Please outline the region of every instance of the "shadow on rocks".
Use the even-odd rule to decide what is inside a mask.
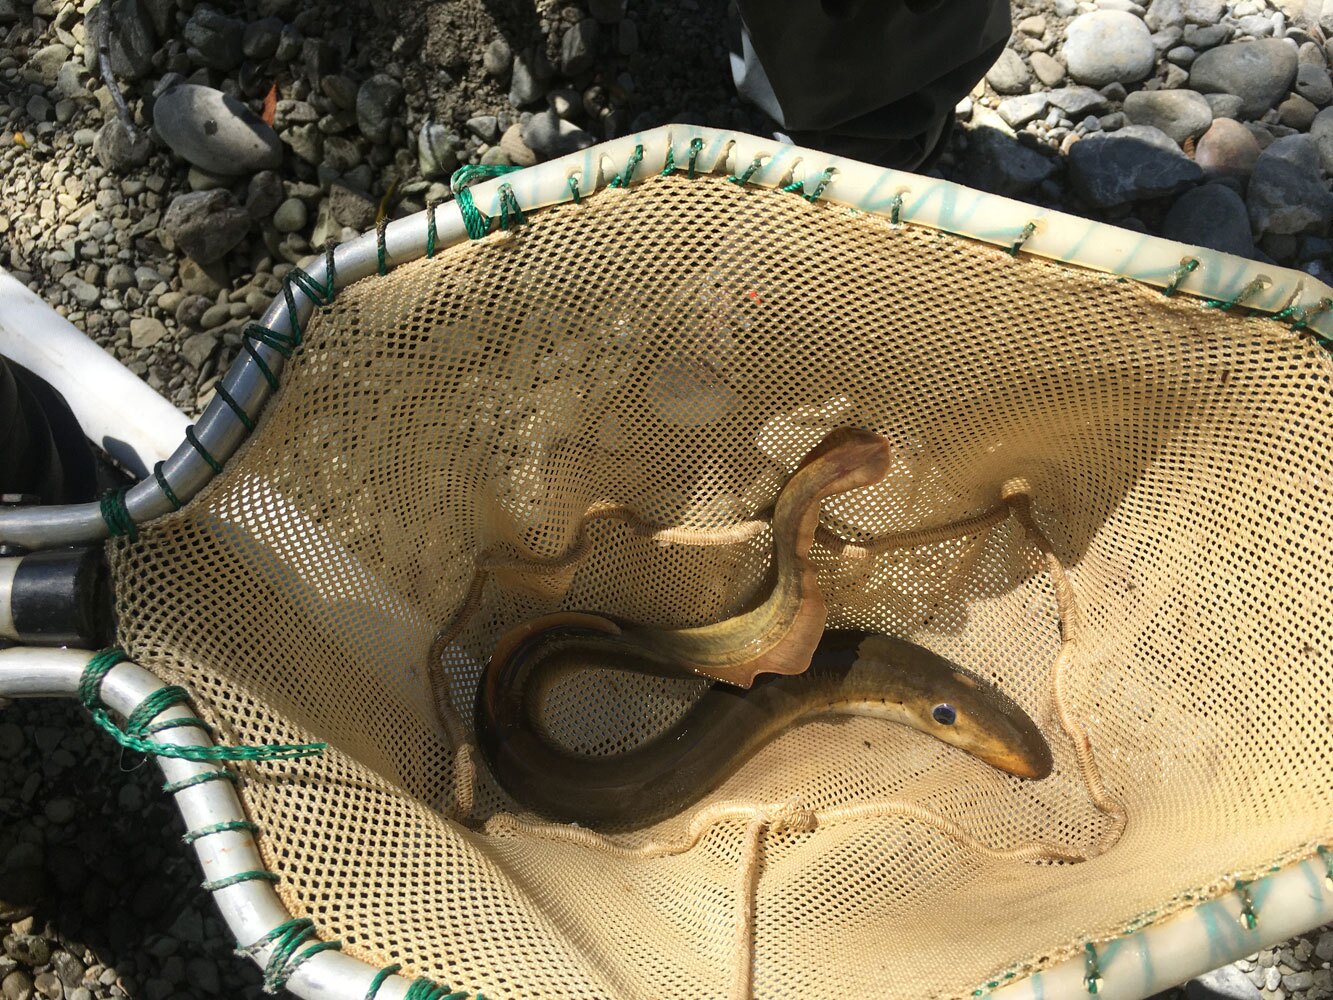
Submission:
[[[35,979],[46,973],[59,977],[67,999],[82,988],[101,996],[117,981],[128,997],[161,1000],[203,1000],[211,996],[261,998],[259,970],[250,961],[233,956],[234,944],[211,899],[200,887],[202,877],[192,850],[182,843],[183,820],[162,791],[158,767],[118,748],[72,701],[19,701],[0,711],[0,980],[14,972]]]

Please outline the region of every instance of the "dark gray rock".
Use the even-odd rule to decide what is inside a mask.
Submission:
[[[339,175],[346,174],[357,169],[361,164],[361,151],[353,140],[339,136],[331,136],[324,137],[322,163]]]
[[[1234,190],[1224,184],[1212,183],[1187,191],[1176,200],[1162,223],[1162,235],[1169,239],[1195,244],[1220,251],[1248,257],[1253,255],[1255,249],[1245,202]]]
[[[1319,152],[1315,139],[1308,135],[1293,135],[1277,139],[1260,154],[1249,183],[1246,198],[1253,230],[1259,234],[1316,235],[1326,231],[1333,218],[1333,193],[1329,192],[1321,177]]]
[[[1262,1000],[1262,995],[1257,987],[1241,972],[1233,966],[1226,966],[1191,980],[1185,984],[1185,992],[1186,1000]]]
[[[1237,24],[1238,30],[1241,35],[1256,38],[1267,37],[1273,34],[1274,26],[1271,16],[1264,14],[1256,14],[1242,17],[1238,19]]]
[[[447,179],[459,166],[457,148],[462,142],[455,133],[443,125],[433,122],[427,122],[421,129],[418,137],[417,150],[419,166],[422,176],[428,179]]]
[[[498,80],[502,81],[509,76],[513,59],[512,51],[507,41],[503,38],[496,38],[489,43],[483,53],[483,68],[488,75]]]
[[[594,18],[584,18],[565,31],[561,43],[561,71],[568,77],[576,77],[588,71],[594,63],[596,42],[599,36],[599,24]]]
[[[578,122],[584,118],[584,111],[581,96],[577,90],[570,88],[558,88],[550,91],[547,96],[550,108],[561,118],[571,121]]]
[[[65,989],[72,991],[81,985],[86,969],[84,963],[76,956],[63,950],[55,953],[52,958],[52,963],[55,971]]]
[[[625,7],[625,0],[589,0],[588,8],[593,17],[602,23],[611,24],[621,21],[624,15]]]
[[[346,111],[354,111],[359,87],[351,78],[338,74],[328,74],[320,79],[320,90],[340,109]]]
[[[152,59],[157,47],[158,36],[149,7],[140,0],[119,0],[110,7],[109,31],[107,37],[110,60],[113,72],[119,77],[129,80],[141,79],[152,71]],[[90,37],[96,37],[95,31]]]
[[[1190,88],[1203,93],[1233,93],[1243,99],[1242,114],[1249,119],[1256,119],[1275,106],[1290,90],[1297,73],[1297,57],[1295,47],[1283,40],[1263,39],[1256,41],[1224,45],[1202,53],[1190,67]]]
[[[287,128],[281,135],[281,141],[290,147],[295,155],[304,162],[317,166],[323,158],[324,137],[315,123]]]
[[[2,942],[4,953],[21,964],[33,967],[44,966],[50,960],[50,947],[47,941],[37,935],[23,934],[11,934],[5,936]]]
[[[276,54],[284,25],[279,18],[264,18],[245,25],[242,44],[243,53],[246,58],[254,60],[265,60],[271,58]]]
[[[1294,88],[1297,93],[1318,107],[1323,107],[1333,102],[1333,84],[1328,69],[1323,66],[1309,63],[1300,63],[1298,67]]]
[[[330,211],[333,217],[340,225],[364,232],[374,227],[378,205],[375,199],[366,193],[336,182],[330,189],[329,201]]]
[[[181,356],[189,365],[197,370],[202,367],[218,346],[220,339],[216,333],[206,332],[201,332],[186,338],[182,343],[180,349]]]
[[[1098,10],[1077,17],[1069,24],[1063,49],[1064,61],[1071,77],[1081,83],[1099,87],[1112,82],[1130,83],[1143,79],[1153,71],[1156,52],[1149,30],[1143,21],[1127,11]]]
[[[512,65],[509,101],[515,107],[524,107],[535,103],[544,97],[546,81],[550,78],[551,68],[543,52],[526,51],[515,56]]]
[[[244,238],[251,224],[250,216],[244,209],[236,205],[230,193],[222,188],[203,192],[195,192],[179,195],[171,202],[162,220],[162,227],[181,250],[200,264],[207,264],[221,259]]]
[[[1314,973],[1306,969],[1282,976],[1282,987],[1289,992],[1299,992],[1310,989],[1314,984]]]
[[[1047,95],[1039,92],[1010,97],[1001,101],[997,109],[999,116],[1011,127],[1017,129],[1045,114],[1049,101]]]
[[[129,131],[119,117],[111,117],[98,131],[94,139],[92,148],[103,168],[116,173],[127,173],[145,164],[151,152],[151,142],[141,130]]]
[[[23,729],[14,723],[6,722],[0,722],[0,760],[16,758],[25,746],[26,740]]]
[[[1013,50],[1007,47],[1001,51],[996,61],[986,73],[985,79],[996,92],[1003,95],[1013,95],[1026,94],[1031,81],[1031,76],[1021,57]]]
[[[154,126],[158,134],[175,153],[190,163],[211,173],[223,175],[243,175],[280,166],[282,157],[277,133],[234,97],[208,87],[186,84],[171,89],[156,99],[153,112]]]
[[[300,231],[305,227],[308,217],[308,211],[304,202],[294,197],[285,200],[278,208],[273,217],[273,225],[280,233],[290,233]]]
[[[998,129],[984,126],[968,130],[967,156],[962,159],[960,178],[964,184],[997,194],[1010,197],[1025,195],[1056,174],[1059,168],[1059,159],[1053,155],[1028,146]]]
[[[1185,28],[1182,39],[1184,43],[1199,51],[1207,50],[1229,41],[1233,30],[1226,24],[1213,23],[1201,25],[1191,25]]]
[[[533,115],[521,128],[520,133],[523,143],[542,159],[550,159],[587,148],[597,142],[592,135],[555,115],[554,111],[548,110]]]
[[[1226,118],[1231,119],[1237,119],[1241,117],[1244,104],[1243,99],[1236,95],[1221,93],[1204,94],[1205,99],[1209,106],[1214,119]]]
[[[157,37],[163,39],[171,37],[176,27],[175,14],[177,6],[176,0],[143,0],[144,5],[147,10]]]
[[[1156,91],[1137,91],[1128,95],[1124,104],[1124,111],[1129,122],[1135,125],[1149,125],[1158,128],[1179,144],[1203,134],[1212,123],[1213,115],[1208,103],[1201,95],[1189,90],[1160,90]]]
[[[1090,136],[1072,145],[1068,157],[1071,184],[1080,197],[1095,207],[1105,208],[1178,193],[1198,182],[1202,176],[1202,170],[1181,151],[1180,147],[1166,134],[1151,126],[1129,125],[1111,134],[1101,133]]]
[[[1315,118],[1309,130],[1309,134],[1315,143],[1323,169],[1328,175],[1333,175],[1333,108],[1328,108],[1320,112]]]
[[[469,119],[466,123],[466,129],[483,142],[490,144],[498,142],[500,136],[499,121],[496,115],[480,115]]]
[[[1046,95],[1050,104],[1061,109],[1072,120],[1077,120],[1090,114],[1099,115],[1110,110],[1111,104],[1107,96],[1095,89],[1084,86],[1069,86],[1050,91]],[[1122,93],[1119,99],[1123,100],[1125,95]]]
[[[306,78],[313,82],[319,81],[324,76],[335,71],[339,66],[339,55],[327,38],[318,37],[307,37],[302,41],[300,59]]]
[[[245,207],[251,218],[257,221],[269,219],[286,196],[281,176],[276,171],[266,170],[255,174],[248,185]]]
[[[1318,108],[1308,100],[1298,94],[1292,94],[1278,106],[1278,119],[1281,124],[1300,132],[1308,131],[1314,119],[1318,112]]]
[[[403,88],[400,82],[387,74],[376,74],[364,82],[359,89],[356,102],[356,112],[359,126],[363,134],[374,143],[383,143],[387,141],[390,128],[403,102]]]
[[[305,39],[300,30],[293,25],[287,24],[282,30],[274,58],[280,63],[292,63],[301,57]]]
[[[246,23],[238,19],[226,16],[216,9],[206,6],[196,7],[181,32],[188,46],[187,53],[192,61],[202,66],[225,71],[237,67],[244,57],[243,44]]]
[[[1185,12],[1180,9],[1180,0],[1152,0],[1144,14],[1144,20],[1151,31],[1159,31],[1163,28],[1177,28],[1184,27],[1185,21]]]

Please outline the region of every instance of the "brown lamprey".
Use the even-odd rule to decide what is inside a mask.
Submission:
[[[893,637],[849,631],[825,631],[805,673],[760,677],[748,690],[715,682],[678,721],[648,741],[622,753],[595,757],[575,753],[553,743],[536,720],[550,684],[569,671],[596,669],[655,671],[655,661],[641,661],[638,648],[624,645],[602,617],[563,613],[544,617],[508,633],[497,648],[478,692],[476,715],[478,744],[496,779],[521,807],[549,818],[607,830],[646,826],[681,810],[702,798],[779,732],[801,720],[826,713],[867,715],[909,725],[1012,775],[1031,779],[1047,777],[1053,765],[1049,748],[1034,722],[998,688],[921,646]]]

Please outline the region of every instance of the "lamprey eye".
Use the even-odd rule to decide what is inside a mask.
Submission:
[[[952,705],[946,703],[942,703],[934,706],[932,710],[932,718],[938,723],[949,726],[953,725],[956,721],[957,713],[955,709]]]

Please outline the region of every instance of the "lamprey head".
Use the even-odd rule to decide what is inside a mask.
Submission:
[[[861,642],[857,652],[858,659],[891,665],[896,697],[900,698],[904,722],[1009,774],[1028,779],[1043,779],[1050,774],[1053,764],[1049,745],[1032,719],[1010,698],[993,685],[940,656],[913,644],[887,636],[871,635]]]

